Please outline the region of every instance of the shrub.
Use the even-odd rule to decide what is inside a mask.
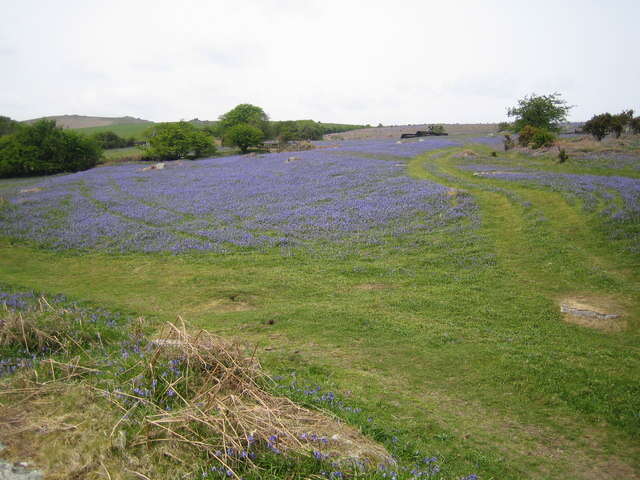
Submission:
[[[254,126],[246,124],[238,124],[228,129],[225,135],[225,140],[232,145],[239,147],[242,153],[246,153],[249,147],[259,145],[265,136],[261,130]]]
[[[215,148],[212,139],[208,133],[199,129],[192,124],[184,121],[174,123],[161,123],[153,126],[146,134],[150,147],[145,150],[144,155],[144,159],[165,160],[173,160],[183,158],[196,158],[215,153]]]
[[[631,131],[635,134],[640,134],[640,117],[636,117],[631,120],[630,125]]]
[[[627,110],[629,111],[624,111],[617,115],[612,115],[610,127],[612,132],[615,134],[616,138],[619,138],[624,131],[625,127],[630,124],[633,118],[633,110]]]
[[[565,149],[563,148],[564,149],[560,149],[558,157],[558,163],[563,163],[567,161],[569,157],[568,156]]]
[[[565,101],[561,99],[561,94],[557,93],[539,96],[534,93],[519,100],[517,106],[508,109],[508,117],[515,117],[513,127],[516,132],[520,132],[527,125],[551,131],[559,131],[560,127],[560,123],[566,121],[567,114],[572,107],[567,105]]]
[[[100,159],[102,151],[99,145],[92,139],[83,135],[57,127],[54,120],[40,120],[31,125],[20,125],[14,134],[2,137],[0,141],[0,177],[43,175],[65,172],[73,172],[90,168],[96,165]]]
[[[604,113],[597,115],[593,116],[590,120],[585,123],[583,127],[583,132],[591,134],[595,138],[600,142],[607,134],[611,132],[612,115],[608,113]]]
[[[544,129],[537,129],[533,136],[531,140],[530,146],[534,149],[545,147],[551,147],[554,143],[556,139],[556,135],[554,133]]]
[[[535,149],[542,147],[547,147],[552,146],[556,138],[555,134],[545,129],[539,128],[530,125],[526,125],[520,132],[518,140],[520,146],[525,147],[529,146]]]
[[[527,147],[531,142],[538,129],[530,125],[526,125],[528,126],[523,127],[519,134],[518,141],[519,145],[523,147]]]

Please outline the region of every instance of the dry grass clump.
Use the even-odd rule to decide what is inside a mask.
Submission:
[[[156,348],[142,377],[147,380],[140,383],[155,385],[160,392],[153,402],[158,412],[145,418],[146,427],[134,442],[138,444],[173,440],[203,451],[229,468],[236,460],[251,462],[258,449],[277,454],[313,454],[317,457],[331,457],[337,460],[351,459],[375,465],[391,462],[391,457],[383,447],[369,440],[355,429],[346,425],[331,415],[301,407],[287,398],[272,395],[263,388],[270,380],[262,371],[256,357],[245,355],[240,347],[204,331],[190,335],[183,324],[179,328],[170,323],[160,337],[151,343]],[[180,371],[172,381],[164,380],[163,385],[158,387],[165,377],[158,375],[160,365],[172,365]],[[166,408],[161,396],[175,398],[170,408]]]
[[[7,444],[10,458],[31,460],[51,478],[175,478],[208,472],[236,478],[248,469],[260,477],[262,468],[291,461],[306,468],[322,468],[317,462],[329,461],[346,469],[395,463],[386,449],[329,413],[304,408],[289,399],[268,393],[273,381],[263,372],[257,359],[241,346],[203,331],[192,334],[181,320],[177,325],[168,323],[152,341],[145,339],[140,322],[134,322],[124,330],[108,317],[95,318],[91,313],[50,305],[41,299],[36,307],[21,310],[5,308],[0,317],[0,353],[20,361],[27,354],[30,363],[8,371],[9,375],[0,379],[0,442]]]

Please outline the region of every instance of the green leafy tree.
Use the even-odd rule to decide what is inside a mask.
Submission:
[[[246,153],[249,147],[258,145],[264,140],[264,134],[260,129],[252,125],[246,124],[239,124],[229,128],[225,134],[225,139],[232,145],[239,147],[242,153]]]
[[[566,104],[566,101],[561,99],[561,94],[555,93],[548,95],[537,95],[534,93],[519,100],[516,107],[509,108],[507,113],[509,117],[516,117],[513,123],[514,131],[519,132],[527,125],[551,131],[559,131],[561,122],[566,121],[568,113],[572,107]]]
[[[241,124],[253,126],[261,131],[264,137],[269,137],[269,118],[262,108],[249,104],[240,104],[228,112],[220,116],[218,126],[223,138],[231,128]]]
[[[199,129],[189,122],[182,121],[174,123],[162,123],[155,125],[148,130],[146,134],[150,146],[145,151],[145,158],[160,160],[173,160],[183,158],[196,158],[215,153],[215,148],[210,135],[206,132]]]
[[[0,177],[42,175],[66,172],[73,172],[90,168],[96,165],[101,158],[102,150],[95,140],[83,135],[57,127],[55,121],[49,120],[40,120],[31,125],[21,125],[15,133],[0,138]]]
[[[632,133],[636,134],[640,134],[640,117],[636,117],[631,120],[630,125],[630,126]]]

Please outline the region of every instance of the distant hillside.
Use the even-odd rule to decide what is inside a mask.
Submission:
[[[115,133],[121,137],[126,138],[132,137],[138,140],[142,140],[144,136],[144,132],[151,126],[153,125],[153,122],[146,122],[142,123],[132,123],[114,124],[102,126],[75,128],[72,129],[74,130],[87,135],[93,135],[91,134],[110,131]]]
[[[404,133],[414,133],[419,130],[427,130],[428,124],[422,124],[420,125],[400,125],[363,128],[340,133],[336,133],[324,136],[327,139],[343,139],[347,140],[364,139],[375,139],[398,138]],[[497,132],[497,124],[443,124],[446,132],[453,135],[459,134],[476,135],[484,135]]]
[[[147,120],[142,119],[129,116],[119,117],[100,117],[77,115],[53,115],[25,121],[25,123],[32,123],[41,119],[54,120],[59,127],[76,129],[92,127],[102,127],[114,125],[133,124],[147,124],[154,123]]]

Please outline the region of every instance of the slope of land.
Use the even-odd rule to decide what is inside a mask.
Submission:
[[[27,123],[32,123],[41,119],[54,120],[58,126],[65,128],[78,129],[90,127],[101,127],[128,124],[147,124],[154,123],[147,120],[142,119],[129,116],[117,117],[104,117],[94,116],[72,115],[53,115],[24,121]]]

